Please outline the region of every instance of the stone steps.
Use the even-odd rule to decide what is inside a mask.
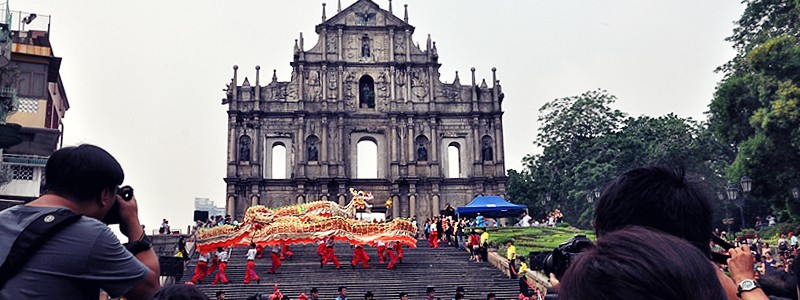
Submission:
[[[283,260],[277,274],[266,274],[271,265],[268,249],[265,249],[264,257],[256,260],[256,270],[261,279],[260,285],[252,282],[248,286],[242,283],[246,270],[245,254],[247,249],[243,247],[234,249],[226,271],[230,284],[211,285],[214,273],[197,286],[208,295],[212,297],[217,290],[225,291],[228,299],[243,299],[257,292],[264,293],[273,293],[273,284],[278,284],[283,293],[294,300],[302,292],[308,293],[311,287],[318,287],[321,299],[332,299],[337,296],[337,286],[346,286],[351,299],[360,299],[368,291],[375,293],[375,299],[397,299],[399,292],[407,292],[411,299],[424,297],[426,287],[430,286],[437,287],[437,298],[452,299],[456,286],[465,286],[467,299],[485,299],[487,293],[494,292],[499,299],[516,299],[518,292],[517,280],[508,279],[498,270],[486,263],[469,262],[467,252],[444,246],[438,249],[429,248],[426,242],[420,241],[417,248],[404,249],[404,262],[399,264],[392,270],[386,270],[386,264],[379,264],[376,249],[367,247],[367,254],[371,257],[370,268],[364,270],[360,263],[354,270],[350,265],[353,255],[352,248],[344,244],[337,244],[335,250],[343,268],[337,270],[330,262],[321,269],[314,245],[295,245],[290,249],[295,253],[292,259]],[[182,282],[190,281],[197,262],[196,254],[185,269]]]

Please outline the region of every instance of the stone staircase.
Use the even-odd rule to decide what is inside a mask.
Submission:
[[[321,299],[334,299],[337,294],[337,287],[346,285],[349,299],[362,299],[367,290],[375,293],[375,299],[397,299],[400,292],[409,293],[409,299],[421,299],[425,297],[426,286],[436,287],[437,298],[452,299],[457,285],[466,288],[466,299],[486,299],[486,294],[492,292],[496,294],[498,299],[516,299],[519,291],[517,281],[510,279],[487,263],[469,262],[468,253],[446,246],[435,249],[429,248],[426,241],[420,241],[417,248],[404,250],[404,261],[392,270],[386,270],[386,264],[379,264],[375,248],[366,247],[367,253],[372,259],[369,269],[365,269],[359,264],[354,271],[349,263],[353,256],[353,252],[349,245],[338,243],[335,248],[335,252],[343,267],[338,271],[330,262],[321,269],[314,245],[294,245],[290,248],[294,254],[293,258],[284,260],[277,274],[266,274],[271,265],[268,254],[269,248],[265,249],[264,258],[256,259],[256,270],[261,280],[260,285],[253,282],[247,285],[242,284],[246,269],[245,247],[234,248],[226,273],[231,284],[210,285],[215,273],[205,279],[197,287],[213,299],[215,292],[224,290],[227,299],[243,299],[256,293],[273,293],[273,284],[278,284],[281,291],[292,299],[296,299],[299,294],[304,292],[308,295],[311,287],[318,287]],[[184,271],[184,275],[180,282],[190,281],[197,262],[196,254]]]

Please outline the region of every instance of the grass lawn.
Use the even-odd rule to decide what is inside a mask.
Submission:
[[[591,230],[580,230],[572,228],[544,227],[499,227],[495,228],[489,227],[489,242],[491,247],[497,248],[499,254],[505,255],[505,246],[500,247],[500,244],[510,239],[514,241],[518,254],[527,256],[530,251],[550,251],[577,234],[584,234],[594,242],[595,236]]]

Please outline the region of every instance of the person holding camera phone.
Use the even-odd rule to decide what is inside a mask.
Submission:
[[[755,260],[752,253],[744,250],[747,246],[729,249],[727,262],[730,270],[730,278],[711,261],[711,251],[709,245],[712,235],[712,212],[711,202],[713,198],[708,191],[703,181],[686,175],[683,167],[659,166],[648,166],[630,170],[619,176],[606,186],[597,202],[593,222],[598,242],[606,235],[633,225],[651,228],[682,239],[692,245],[708,258],[707,263],[716,268],[716,276],[730,300],[769,299],[755,281],[753,266]],[[557,293],[560,285],[556,275],[551,273],[550,280]]]
[[[124,296],[128,299],[148,299],[160,289],[158,258],[147,241],[138,217],[137,202],[130,188],[124,190],[125,199],[118,194],[125,175],[120,165],[107,151],[93,145],[84,144],[79,146],[62,148],[52,154],[46,164],[44,194],[29,203],[10,208],[0,213],[0,257],[2,264],[0,272],[0,299],[50,299],[55,296],[64,299],[98,299],[100,288],[113,297]],[[119,222],[122,233],[128,237],[128,243],[123,246],[106,224]]]

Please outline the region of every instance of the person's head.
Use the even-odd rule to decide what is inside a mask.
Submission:
[[[197,289],[194,285],[178,284],[171,284],[163,287],[154,295],[149,299],[154,300],[209,300],[209,298],[203,293]]]
[[[256,244],[251,242],[250,247],[251,249],[255,249],[256,248]]]
[[[215,295],[217,299],[218,300],[224,300],[225,298],[225,292],[221,291],[217,291]]]
[[[45,182],[44,187],[45,193],[60,196],[80,205],[88,204],[100,200],[113,204],[116,200],[116,188],[124,181],[124,173],[121,166],[111,154],[99,147],[87,144],[62,148],[54,152],[47,161],[45,168]],[[102,213],[101,219],[107,212],[110,206]]]
[[[487,300],[494,300],[496,299],[496,295],[493,293],[488,293],[487,296]]]
[[[458,286],[455,291],[456,295],[462,294],[461,295],[463,296],[465,292],[465,288],[461,286]]]
[[[434,297],[436,294],[435,288],[433,287],[427,287],[426,290],[426,294],[429,296]]]
[[[400,293],[399,294],[399,299],[402,300],[408,300],[408,293],[402,292]]]
[[[506,246],[510,246],[509,247],[513,245],[513,241],[512,240],[508,240],[506,243]]]
[[[797,299],[797,294],[796,290],[797,282],[796,278],[791,274],[783,272],[773,272],[768,274],[763,275],[759,278],[758,282],[762,289],[767,295],[780,297],[790,299]]]
[[[579,255],[566,271],[561,280],[559,299],[566,300],[625,299],[648,299],[719,300],[728,299],[720,283],[714,268],[707,258],[695,247],[684,240],[668,234],[642,227],[634,226],[609,233],[597,239],[597,244]]]
[[[310,293],[312,296],[317,297],[318,297],[319,293],[318,288],[314,287],[312,289],[311,287]]]
[[[604,189],[595,209],[594,226],[598,239],[604,235],[631,225],[649,227],[684,239],[699,249],[706,255],[710,255],[709,241],[712,230],[712,210],[709,193],[701,181],[687,177],[683,169],[664,166],[649,166],[631,170],[618,177]]]
[[[217,252],[223,252],[224,251],[222,247],[218,247],[217,250]]]
[[[374,294],[370,291],[368,291],[364,296],[365,300],[372,300],[374,298]]]
[[[338,291],[340,295],[346,295],[347,291],[347,288],[343,286],[339,286],[341,287],[338,287]]]

